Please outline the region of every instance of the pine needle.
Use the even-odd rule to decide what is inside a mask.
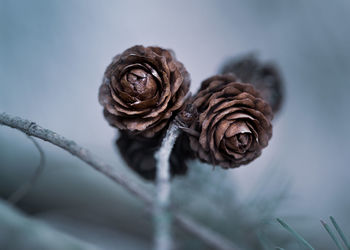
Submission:
[[[328,224],[321,220],[321,222],[324,227],[336,245],[339,250],[344,250],[343,248],[336,237],[331,229],[328,225]]]
[[[330,216],[330,219],[332,223],[342,240],[343,240],[344,244],[348,250],[350,250],[350,245],[348,241],[340,227],[334,218],[335,217]]]
[[[280,219],[278,218],[277,217],[277,221],[288,231],[301,243],[306,247],[311,250],[315,250],[304,238],[293,229],[286,223]]]

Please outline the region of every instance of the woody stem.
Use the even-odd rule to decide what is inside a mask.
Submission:
[[[143,201],[146,205],[155,207],[152,194],[148,193],[141,187],[132,181],[132,179],[127,176],[122,174],[113,167],[97,157],[85,148],[53,131],[42,127],[34,122],[22,118],[9,115],[5,113],[0,113],[0,125],[2,125],[16,129],[25,133],[29,136],[35,137],[48,142],[72,154],[88,165],[114,182],[118,184],[131,194]],[[198,223],[191,218],[171,208],[174,218],[174,222],[185,231],[199,238],[208,245],[215,249],[226,250],[240,250],[234,243],[217,233],[216,231]],[[170,145],[174,145],[176,136],[169,136],[172,137]],[[162,160],[169,158],[170,150],[168,150],[168,157],[164,157],[160,152]],[[174,128],[175,131],[172,130],[167,132],[172,134],[178,130]],[[168,135],[163,141],[167,141]],[[161,167],[161,162],[158,163]],[[167,235],[170,235],[170,230]],[[169,202],[169,196],[167,196],[168,200]],[[169,164],[167,168],[169,170]]]
[[[172,219],[172,215],[168,208],[170,207],[170,196],[171,192],[170,175],[170,167],[169,160],[171,153],[172,149],[179,134],[179,128],[176,123],[172,123],[167,131],[166,135],[163,140],[160,149],[156,152],[155,156],[157,161],[156,190],[156,200],[154,208],[154,224],[155,228],[154,249],[157,250],[169,250],[173,248],[172,234],[171,229]]]

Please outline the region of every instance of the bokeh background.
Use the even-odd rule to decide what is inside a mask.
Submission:
[[[207,205],[212,203],[210,190],[220,194],[222,199],[215,204],[220,208],[231,208],[227,204],[229,199],[245,215],[241,225],[260,225],[263,217],[258,210],[251,211],[249,200],[259,200],[260,204],[272,204],[276,198],[279,207],[270,211],[270,219],[266,220],[273,232],[267,237],[287,248],[295,246],[284,239],[292,238],[274,221],[275,216],[283,218],[320,249],[329,249],[334,247],[318,220],[334,215],[348,236],[350,232],[350,199],[347,194],[350,175],[349,166],[350,128],[350,83],[350,2],[346,0],[324,1],[239,0],[153,1],[80,1],[38,0],[32,1],[0,0],[0,111],[32,120],[65,136],[88,148],[101,158],[114,165],[117,171],[125,172],[146,188],[153,189],[152,184],[139,179],[124,164],[113,145],[117,134],[103,118],[102,109],[97,100],[97,93],[104,70],[114,55],[136,44],[155,45],[173,49],[191,74],[192,82],[191,90],[195,91],[202,80],[216,73],[226,58],[255,51],[263,61],[273,61],[279,65],[284,79],[286,96],[283,108],[274,121],[274,134],[269,146],[255,162],[235,170],[224,171],[194,162],[188,177],[173,181],[175,186],[190,188],[192,196],[205,198]],[[46,154],[45,170],[34,188],[17,206],[23,213],[31,215],[33,225],[39,222],[45,232],[55,230],[74,238],[72,241],[103,249],[146,249],[152,246],[151,219],[141,203],[110,181],[67,153],[49,144],[39,141]],[[0,196],[5,199],[32,176],[39,161],[38,153],[27,137],[20,132],[0,126]],[[0,248],[8,249],[38,247],[34,244],[49,244],[53,250],[61,236],[54,233],[38,240],[25,234],[29,229],[22,226],[23,214],[3,201],[0,207]],[[223,228],[203,220],[205,213],[225,213],[220,210],[207,207],[191,202],[192,210],[202,214],[202,222],[233,238],[239,229],[235,226],[236,210],[227,209],[225,217],[235,229]],[[262,245],[246,245],[247,235],[254,234],[257,226],[251,226],[236,241],[245,249],[262,249]],[[185,207],[189,204],[188,193],[179,191],[176,205]],[[196,239],[189,240],[179,232],[179,248],[187,249]],[[225,187],[216,186],[224,175],[226,179]]]

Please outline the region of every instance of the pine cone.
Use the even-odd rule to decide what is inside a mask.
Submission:
[[[234,168],[250,162],[259,156],[263,148],[267,146],[268,142],[272,135],[272,127],[271,122],[273,115],[269,104],[265,102],[251,84],[238,83],[237,78],[230,74],[228,75],[216,75],[202,82],[201,88],[195,97],[193,104],[197,109],[200,117],[189,128],[194,131],[189,135],[190,146],[198,158],[203,161],[215,165],[219,165],[224,168]]]
[[[116,140],[116,144],[119,150],[121,155],[129,167],[139,174],[144,178],[150,180],[155,180],[156,176],[156,161],[154,157],[155,152],[159,149],[162,139],[162,135],[152,138],[147,138],[131,135],[126,132],[121,132],[120,137]],[[171,176],[180,175],[184,175],[187,171],[187,167],[184,159],[181,154],[182,137],[179,137],[176,142],[170,158],[170,172]]]
[[[158,134],[168,125],[169,119],[172,115],[182,107],[186,95],[189,89],[190,79],[189,75],[182,63],[176,60],[174,53],[170,50],[166,50],[158,47],[151,47],[135,46],[116,56],[115,56],[111,64],[107,67],[102,84],[99,91],[99,102],[104,108],[104,115],[110,125],[145,137],[152,137]]]
[[[232,73],[237,76],[241,81],[253,84],[255,88],[259,91],[260,95],[269,103],[273,110],[274,114],[280,110],[283,99],[283,82],[278,69],[277,69],[276,65],[269,63],[261,63],[254,54],[249,54],[239,58],[230,60],[223,66],[220,72],[223,74]]]

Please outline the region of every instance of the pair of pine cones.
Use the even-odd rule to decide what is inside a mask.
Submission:
[[[252,55],[229,61],[225,64],[220,73],[203,81],[197,94],[189,95],[190,77],[183,64],[177,60],[173,51],[155,47],[135,46],[114,57],[112,62],[107,68],[104,75],[103,82],[99,90],[99,102],[104,108],[104,116],[110,125],[120,130],[120,135],[116,142],[121,154],[128,165],[146,179],[154,179],[156,172],[154,154],[159,148],[170,122],[176,122],[183,129],[176,142],[170,158],[170,170],[172,175],[185,174],[187,170],[186,160],[197,158],[204,162],[227,169],[235,168],[248,163],[257,158],[272,136],[272,123],[273,115],[280,109],[282,98],[282,85],[281,78],[275,66],[271,64],[262,64]]]

